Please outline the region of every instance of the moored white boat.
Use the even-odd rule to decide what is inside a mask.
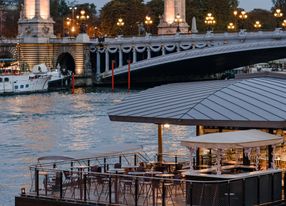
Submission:
[[[4,74],[0,75],[0,94],[15,94],[26,93],[39,92],[43,92],[48,90],[48,82],[52,76],[48,75],[38,75],[31,73],[25,73],[23,74]]]

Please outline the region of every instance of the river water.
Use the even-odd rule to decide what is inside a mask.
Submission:
[[[119,90],[112,94],[109,89],[100,88],[88,91],[84,89],[77,89],[75,94],[73,95],[68,92],[54,92],[50,93],[0,97],[0,202],[0,206],[10,206],[14,205],[14,197],[20,193],[20,188],[23,187],[29,189],[31,178],[28,166],[36,162],[37,157],[47,155],[64,155],[73,157],[94,151],[102,145],[118,144],[123,143],[134,143],[144,145],[144,149],[157,151],[157,129],[156,125],[150,124],[111,122],[107,115],[108,108],[115,104],[129,95],[139,92],[138,90],[130,93],[124,90]],[[164,132],[164,150],[181,151],[180,140],[185,139],[194,134],[194,127],[172,126]]]

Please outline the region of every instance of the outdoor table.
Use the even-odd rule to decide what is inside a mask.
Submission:
[[[162,172],[158,171],[148,171],[144,173],[147,175],[154,176],[158,174],[162,174]]]
[[[115,169],[110,169],[107,171],[108,173],[117,174],[124,174],[125,173],[125,169],[119,168],[113,168]]]
[[[128,172],[129,175],[142,176],[146,174],[146,172],[141,172],[137,171],[139,172],[135,171],[133,172]]]
[[[82,174],[85,169],[89,168],[89,166],[85,165],[76,165],[78,166],[74,166],[73,168],[78,169],[79,174],[78,175],[78,184],[80,191],[80,198],[82,201],[83,192],[82,183],[81,185],[82,181],[82,178],[83,180]]]
[[[167,174],[163,173],[161,174],[154,175],[157,177],[168,178],[174,177],[174,174],[166,173]]]

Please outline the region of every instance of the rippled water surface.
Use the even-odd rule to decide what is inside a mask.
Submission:
[[[107,109],[129,95],[139,92],[135,90],[129,94],[123,90],[112,93],[106,89],[102,89],[90,91],[85,91],[82,89],[78,89],[77,94],[73,95],[66,93],[57,92],[51,93],[0,97],[0,129],[1,133],[0,142],[0,206],[10,206],[14,205],[14,197],[19,194],[21,187],[29,188],[30,179],[29,165],[36,162],[37,157],[47,155],[65,155],[74,157],[94,151],[101,145],[125,143],[138,143],[144,145],[145,149],[157,150],[157,125],[149,124],[111,122],[107,115]],[[180,140],[188,137],[193,134],[193,127],[187,127],[171,126],[169,129],[164,131],[164,150],[176,150],[180,149]]]

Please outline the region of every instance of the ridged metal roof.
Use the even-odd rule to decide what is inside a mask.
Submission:
[[[109,116],[112,121],[143,122],[162,124],[166,123],[188,125],[223,126],[255,128],[286,128],[286,78],[264,77],[259,78],[240,79],[182,83],[170,84],[157,87],[132,95],[119,104],[113,107],[109,112]]]

